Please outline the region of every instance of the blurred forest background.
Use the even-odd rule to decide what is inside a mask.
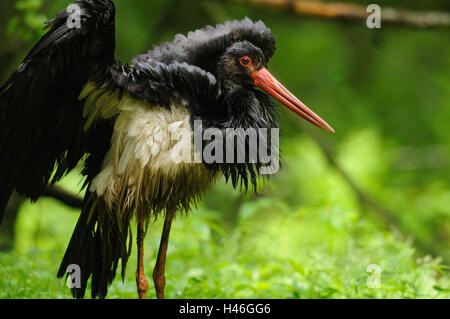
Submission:
[[[324,133],[280,107],[283,165],[279,174],[266,183],[257,195],[240,193],[221,181],[189,217],[180,216],[176,219],[169,247],[166,292],[170,298],[450,298],[450,214],[450,27],[430,28],[385,24],[379,29],[368,29],[363,20],[324,19],[296,13],[267,5],[259,6],[253,1],[117,0],[117,57],[124,62],[179,33],[184,33],[201,27],[247,16],[255,20],[263,20],[277,38],[277,51],[269,65],[272,72],[296,95],[335,128],[336,135]],[[33,204],[16,197],[10,204],[9,213],[0,231],[0,298],[70,298],[70,293],[63,281],[56,279],[56,272],[80,211],[51,198],[44,198]],[[4,82],[43,33],[42,24],[67,5],[68,0],[8,0],[0,2],[0,80]],[[449,0],[380,1],[378,5],[412,10],[450,12]],[[111,289],[109,298],[136,298],[134,252],[123,283],[118,276]],[[147,238],[145,261],[147,275],[151,278],[161,231],[161,222],[150,225]],[[58,185],[78,196],[82,181],[81,174],[74,172]],[[377,277],[380,281],[379,288],[369,288]],[[354,1],[366,6],[374,1]],[[150,297],[155,297],[151,284]]]

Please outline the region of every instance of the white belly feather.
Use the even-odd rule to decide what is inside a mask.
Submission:
[[[91,191],[96,191],[98,195],[103,195],[108,185],[114,182],[115,176],[123,176],[128,170],[137,168],[151,170],[159,170],[168,174],[172,171],[175,172],[180,164],[176,164],[172,159],[172,149],[177,142],[176,137],[180,134],[179,131],[187,129],[191,131],[189,121],[189,115],[183,107],[171,106],[170,110],[157,106],[151,106],[143,101],[126,98],[120,106],[121,111],[116,121],[112,143],[112,147],[105,159],[102,172],[95,178],[91,186]]]
[[[111,147],[104,160],[102,170],[93,180],[90,187],[90,192],[96,193],[99,197],[103,197],[110,207],[127,208],[157,213],[161,210],[178,207],[188,209],[189,204],[204,192],[214,179],[214,175],[202,163],[184,163],[180,160],[174,160],[174,147],[180,143],[179,137],[181,133],[193,135],[190,123],[190,115],[184,106],[174,104],[169,108],[156,105],[151,105],[144,101],[135,99],[126,95],[119,101],[116,93],[112,94],[106,91],[100,94],[94,90],[92,84],[88,84],[83,91],[79,98],[89,97],[85,103],[85,115],[87,119],[87,130],[95,120],[94,116],[104,118],[111,117],[118,114],[111,143]],[[184,143],[193,143],[191,138],[183,138]]]

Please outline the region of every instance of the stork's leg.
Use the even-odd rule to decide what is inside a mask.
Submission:
[[[165,277],[165,270],[166,256],[168,245],[170,231],[175,210],[167,210],[163,229],[157,260],[153,273],[153,276],[156,293],[158,299],[164,299]]]
[[[137,232],[137,244],[138,250],[137,254],[138,260],[137,264],[136,279],[138,294],[140,299],[146,299],[146,294],[148,287],[148,282],[145,276],[144,269],[143,261],[144,251],[144,226],[142,221],[138,221]]]

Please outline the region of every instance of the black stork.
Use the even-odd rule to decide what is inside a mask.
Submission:
[[[104,298],[115,276],[120,260],[123,278],[131,247],[131,219],[136,218],[137,228],[138,263],[136,277],[139,298],[145,298],[148,286],[143,263],[143,241],[150,218],[161,215],[165,217],[161,241],[153,276],[157,297],[164,298],[166,253],[172,221],[177,211],[188,211],[221,174],[232,181],[234,187],[256,186],[260,161],[250,161],[248,155],[243,162],[194,162],[174,161],[170,155],[176,145],[176,135],[183,130],[193,133],[194,121],[201,121],[203,131],[213,128],[223,131],[230,128],[277,128],[273,102],[265,93],[271,95],[299,115],[325,131],[334,132],[332,128],[302,103],[269,73],[267,65],[275,50],[275,40],[270,30],[260,21],[255,23],[247,18],[197,30],[156,47],[146,54],[136,57],[131,65],[125,65],[115,59],[115,8],[112,0],[77,0],[75,6],[79,15],[78,25],[73,23],[74,7],[61,11],[48,25],[49,30],[32,49],[18,68],[0,89],[0,178],[2,185],[0,192],[0,218],[13,190],[36,201],[49,183],[54,183],[74,168],[85,155],[84,169],[86,193],[83,208],[58,272],[58,277],[64,277],[69,265],[79,265],[81,272],[81,286],[71,289],[75,298],[83,298],[90,277],[92,298]],[[245,139],[246,147],[254,147],[249,139]]]

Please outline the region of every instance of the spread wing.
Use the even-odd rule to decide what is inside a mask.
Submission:
[[[115,23],[115,9],[111,0],[77,0],[75,5],[57,14],[55,19],[47,23],[49,30],[27,55],[23,62],[0,89],[0,179],[2,183],[0,190],[0,221],[9,198],[14,188],[21,194],[34,200],[39,197],[48,183],[57,181],[66,173],[75,167],[85,152],[88,134],[84,132],[83,103],[78,97],[83,87],[90,78],[99,79],[108,75],[108,67],[114,63]],[[79,24],[67,22],[78,16]]]

